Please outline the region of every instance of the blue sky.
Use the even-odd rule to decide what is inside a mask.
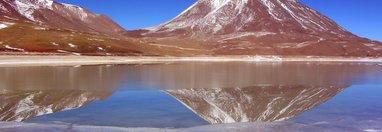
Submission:
[[[153,26],[169,20],[176,16],[192,4],[197,0],[106,0],[81,0],[55,0],[57,1],[77,5],[79,5],[99,14],[104,14],[110,17],[120,25],[129,30]],[[375,40],[382,41],[382,0],[299,0],[304,4],[318,11],[332,19],[346,29],[357,35]]]

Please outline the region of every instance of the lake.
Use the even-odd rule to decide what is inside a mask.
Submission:
[[[308,130],[353,131],[382,131],[382,64],[378,63],[322,62],[217,62],[210,63],[204,62],[174,62],[162,64],[128,65],[63,66],[29,67],[0,67],[0,121],[7,122],[19,122],[45,124],[60,124],[98,126],[108,126],[130,128],[155,128],[178,129],[227,125],[236,125],[245,128],[252,127],[258,124],[264,124],[274,130],[289,130],[304,131]]]

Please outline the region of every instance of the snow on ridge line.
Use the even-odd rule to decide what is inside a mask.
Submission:
[[[52,9],[52,6],[54,2],[53,0],[17,0],[15,1],[19,1],[26,4],[34,5],[40,7],[45,7],[51,9]]]
[[[54,2],[53,0],[47,0],[47,1],[46,5],[50,7],[52,7],[52,6]]]
[[[39,9],[44,8],[48,9],[53,10],[53,5],[54,1],[52,0],[39,0],[35,1],[29,0],[15,0],[14,3],[13,3],[16,8],[17,12],[19,13],[28,19],[36,22],[40,22],[41,23],[40,21],[36,20],[34,16],[33,15],[34,12]]]
[[[230,0],[211,0],[213,1],[208,0],[212,5],[212,7],[213,11],[209,13],[212,14],[210,13],[215,13],[217,10],[226,5],[230,2],[232,1]]]
[[[196,2],[185,10],[178,15],[172,19],[159,25],[154,26],[145,28],[141,28],[147,30],[149,30],[151,32],[153,32],[158,31],[161,27],[165,26],[173,21],[179,17],[183,15],[188,12],[188,11],[192,9],[198,4],[199,4],[199,1]]]
[[[82,21],[84,21],[87,17],[88,19],[89,15],[85,10],[85,9],[79,6],[65,3],[59,3],[61,4],[67,9],[71,11],[73,13],[74,13],[79,16]]]
[[[80,7],[78,6],[66,3],[59,3],[65,6],[66,7]]]
[[[16,7],[18,12],[25,17],[30,20],[35,21],[35,19],[32,15],[34,12],[33,5],[29,5],[24,3],[17,0],[15,2]]]
[[[240,16],[244,14],[248,17],[248,21],[244,21],[237,25],[237,29],[244,28],[239,25],[252,22],[256,13],[242,12],[250,10],[254,6],[258,6],[260,5],[247,5],[252,1],[248,0],[199,0],[171,20],[161,24],[153,27],[142,28],[150,31],[142,35],[158,32],[169,32],[173,31],[177,29],[187,28],[191,28],[191,30],[202,30],[206,31],[207,30],[215,33],[219,31],[226,26],[226,22],[233,21],[229,18]],[[257,1],[262,4],[260,6],[264,6],[265,10],[270,17],[277,21],[285,21],[289,17],[298,22],[301,27],[305,29],[314,28],[310,25],[314,24],[315,28],[320,28],[321,32],[326,26],[321,26],[322,24],[311,20],[307,20],[306,14],[302,14],[296,13],[295,8],[289,7],[290,6],[294,6],[293,2],[297,4],[298,0],[259,0]],[[206,15],[202,13],[205,17],[191,16],[195,13],[199,13],[198,12],[201,8],[205,8],[205,10],[209,10]],[[221,9],[227,6],[227,8]],[[233,12],[236,15],[232,15]],[[195,34],[191,34],[192,37]],[[247,15],[244,13],[248,13]],[[197,27],[196,29],[193,27]],[[285,16],[283,15],[288,14]]]
[[[35,22],[42,23],[44,23],[38,20],[37,20],[33,14],[38,10],[41,9],[46,9],[53,10],[53,6],[55,6],[56,9],[57,7],[58,6],[53,4],[56,3],[52,0],[15,0],[12,4],[15,8],[17,12],[26,18],[30,20]],[[85,10],[85,9],[79,6],[74,5],[70,4],[62,3],[57,3],[63,5],[69,12],[77,15],[81,20],[85,20],[89,15]]]
[[[172,22],[188,12],[190,12],[196,5],[201,4],[205,4],[210,5],[211,11],[206,15],[206,19],[218,19],[214,15],[223,7],[229,4],[233,4],[236,5],[235,10],[238,10],[239,14],[248,2],[250,0],[200,0],[196,2],[191,6],[177,16],[171,20],[157,26],[146,28],[144,28],[151,31],[149,32],[154,32],[159,30],[165,27],[170,29],[167,30],[173,31],[173,30],[190,26],[192,28],[196,25],[198,25],[195,23],[208,23],[207,21],[199,20],[194,20],[183,22],[178,22],[172,23]],[[216,32],[220,30],[223,26],[221,24],[217,24],[213,30]]]

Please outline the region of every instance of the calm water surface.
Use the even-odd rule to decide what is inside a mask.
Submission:
[[[65,67],[0,67],[0,121],[9,121],[43,123],[56,123],[103,126],[172,128],[183,128],[213,124],[257,122],[283,123],[285,127],[299,127],[303,126],[309,129],[355,130],[355,131],[382,130],[382,65],[377,63],[337,63],[303,62],[273,63],[247,63],[241,62],[231,63],[193,63],[178,63],[139,65],[109,65]]]

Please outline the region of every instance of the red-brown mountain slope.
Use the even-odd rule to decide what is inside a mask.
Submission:
[[[146,28],[150,31],[142,35],[149,37],[172,37],[168,39],[186,39],[207,41],[198,43],[204,46],[215,54],[234,55],[238,54],[243,55],[265,54],[270,55],[308,55],[337,56],[377,56],[381,55],[382,44],[380,43],[356,36],[344,29],[327,17],[295,0],[198,0],[195,4],[173,19],[167,22],[151,28]]]

